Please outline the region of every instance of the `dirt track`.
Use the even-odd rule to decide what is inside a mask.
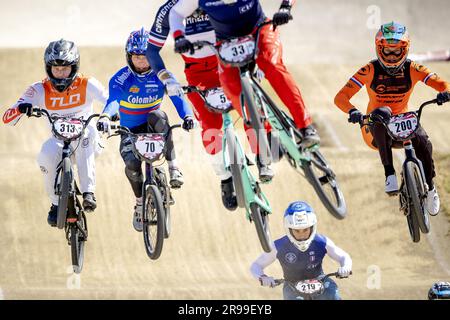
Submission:
[[[101,298],[114,299],[280,299],[282,290],[262,288],[249,274],[250,262],[261,252],[253,225],[247,222],[242,211],[231,213],[221,207],[219,182],[207,165],[199,138],[199,132],[188,134],[180,131],[176,133],[175,142],[186,180],[185,186],[174,194],[172,237],[165,244],[161,259],[151,262],[146,256],[141,235],[135,232],[131,224],[132,194],[125,177],[116,139],[108,140],[107,149],[97,160],[97,188],[98,210],[89,217],[90,238],[86,246],[85,267],[79,280],[71,274],[69,250],[62,232],[48,227],[45,220],[49,204],[43,189],[42,180],[35,158],[48,132],[44,120],[24,119],[15,127],[0,126],[0,212],[2,220],[0,227],[0,295],[7,299]],[[425,237],[418,245],[410,241],[405,220],[397,209],[397,199],[387,198],[383,192],[383,173],[376,153],[366,148],[359,136],[359,129],[347,123],[345,115],[332,105],[334,94],[361,65],[312,63],[298,64],[290,54],[289,67],[299,83],[307,102],[327,141],[333,141],[323,150],[338,175],[347,203],[350,215],[343,221],[337,221],[326,212],[309,185],[284,162],[276,166],[276,177],[272,184],[263,187],[275,211],[270,221],[273,238],[283,235],[281,214],[290,200],[305,199],[315,207],[319,216],[319,231],[327,235],[351,254],[354,262],[354,274],[350,280],[338,281],[344,299],[424,299],[432,282],[450,278],[450,267],[448,226],[443,215],[433,219],[432,234],[437,242],[433,248]],[[24,50],[0,49],[0,100],[4,109],[15,102],[27,85],[44,77],[41,48]],[[123,49],[116,47],[97,49],[82,47],[82,72],[94,76],[106,85],[109,77],[124,64]],[[423,122],[437,151],[449,154],[448,142],[450,109],[446,107],[427,109]],[[381,288],[371,290],[366,286],[372,265],[381,269]],[[423,100],[433,97],[434,92],[420,84],[410,103],[416,106]],[[428,67],[450,80],[449,64],[433,64]],[[173,58],[170,65],[183,80],[179,58]],[[281,276],[280,269],[275,263],[266,271],[269,275]],[[173,121],[178,121],[172,106],[167,102],[164,107]],[[353,101],[361,107],[367,102],[362,91]],[[325,270],[334,270],[336,265],[327,260]],[[81,289],[72,289],[78,281]]]

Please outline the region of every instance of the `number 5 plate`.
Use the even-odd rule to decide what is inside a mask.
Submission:
[[[236,65],[241,65],[246,63],[253,58],[253,55],[255,51],[255,39],[251,36],[247,36],[227,41],[222,43],[219,50],[219,55],[221,59],[225,62],[229,64]]]
[[[229,111],[232,107],[231,103],[227,98],[222,88],[215,88],[213,89],[207,90],[205,97],[207,105],[212,111],[221,113]]]
[[[320,281],[316,280],[307,280],[298,282],[297,283],[295,287],[300,293],[307,294],[311,294],[318,293],[323,289],[323,285]]]
[[[392,136],[398,139],[406,139],[412,135],[417,129],[418,125],[418,120],[417,116],[413,111],[408,113],[401,114],[392,117],[388,125],[389,130]]]
[[[162,135],[158,134],[139,134],[135,143],[135,147],[137,151],[140,155],[146,159],[153,160],[157,159],[163,152],[165,143]]]

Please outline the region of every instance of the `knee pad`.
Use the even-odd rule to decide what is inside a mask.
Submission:
[[[142,172],[140,171],[134,170],[130,168],[127,166],[125,169],[125,173],[127,177],[130,181],[139,182],[143,181],[142,180]]]

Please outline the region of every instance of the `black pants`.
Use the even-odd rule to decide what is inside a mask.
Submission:
[[[134,193],[137,198],[142,197],[142,192],[143,176],[141,162],[133,153],[131,144],[133,144],[129,136],[122,135],[120,146],[120,153],[125,164],[125,173],[130,183]],[[162,133],[167,134],[170,127],[166,113],[159,109],[149,113],[147,123],[130,129],[133,133]],[[166,145],[165,158],[170,161],[175,159],[175,154],[172,134],[170,133],[166,139]]]
[[[432,181],[435,176],[435,171],[434,162],[432,156],[432,145],[425,130],[420,126],[417,130],[414,138],[411,139],[417,158],[422,162],[428,186],[432,187],[433,185]],[[373,145],[378,148],[382,164],[386,167],[387,166],[393,167],[393,161],[392,148],[400,148],[403,146],[403,142],[393,140],[389,135],[386,128],[380,123],[376,123],[369,128],[374,138]],[[381,115],[386,112],[381,108],[377,109],[377,113]],[[387,114],[385,116],[389,117],[391,115]]]

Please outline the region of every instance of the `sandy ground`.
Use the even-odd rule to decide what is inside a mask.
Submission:
[[[72,275],[69,248],[65,242],[63,232],[48,227],[46,221],[49,204],[43,188],[42,178],[35,159],[41,145],[48,135],[45,120],[24,119],[15,127],[0,126],[0,216],[0,298],[9,299],[119,299],[281,299],[281,289],[262,288],[249,274],[249,265],[261,252],[253,225],[247,222],[242,211],[228,212],[221,205],[218,180],[208,167],[198,132],[188,133],[180,131],[175,134],[177,152],[186,180],[185,187],[174,192],[176,203],[172,210],[174,228],[159,260],[151,261],[146,257],[142,236],[134,231],[131,225],[133,197],[123,171],[123,164],[118,152],[118,139],[109,140],[105,151],[97,160],[97,190],[98,210],[88,217],[90,236],[86,247],[85,266],[81,276]],[[284,162],[275,166],[276,176],[272,184],[263,187],[275,211],[270,221],[273,239],[283,235],[282,214],[289,202],[300,199],[311,202],[319,217],[319,230],[352,255],[355,273],[350,279],[338,281],[342,297],[348,299],[424,299],[431,284],[436,281],[450,278],[450,267],[448,225],[443,215],[433,219],[431,234],[416,245],[410,241],[405,219],[398,210],[397,199],[385,197],[383,190],[383,172],[376,153],[368,149],[361,140],[358,128],[347,123],[346,116],[333,105],[334,95],[352,74],[363,64],[373,57],[372,42],[374,30],[366,27],[367,17],[366,9],[373,1],[347,1],[338,6],[332,0],[319,2],[328,10],[321,10],[315,1],[300,2],[295,23],[283,32],[287,65],[297,80],[326,144],[323,151],[338,175],[348,206],[348,218],[339,222],[326,212],[309,184]],[[121,44],[130,27],[149,24],[144,10],[136,10],[135,21],[126,15],[119,1],[112,1],[106,10],[115,10],[125,16],[121,24],[116,25],[102,15],[94,19],[92,15],[93,7],[82,7],[81,21],[90,21],[77,32],[62,28],[86,45],[98,40],[98,34],[86,33],[86,28],[98,25],[117,29],[116,38],[107,32],[109,38],[96,44],[110,44],[101,48],[81,47],[81,69],[83,73],[94,76],[107,86],[109,78],[124,64],[123,48],[114,45]],[[450,47],[449,39],[444,32],[433,32],[432,42],[426,30],[445,30],[449,20],[437,18],[444,13],[438,9],[444,1],[415,1],[398,1],[387,10],[389,1],[379,1],[383,21],[397,15],[415,31],[415,46],[420,51],[430,48]],[[43,48],[29,49],[0,49],[0,100],[4,109],[13,104],[28,85],[45,77],[42,60]],[[14,30],[13,35],[1,32],[0,47],[25,47],[18,40],[22,34],[27,46],[39,46],[55,38],[51,31],[49,20],[35,19],[25,35],[12,17],[0,20],[0,30]],[[429,108],[422,120],[438,153],[450,154],[448,119],[450,110],[446,106]],[[411,99],[411,107],[434,96],[434,91],[420,84]],[[179,79],[183,79],[181,60],[171,55],[171,47],[162,50]],[[432,70],[450,80],[450,70],[448,64],[429,64]],[[19,4],[0,1],[2,12],[17,12]],[[179,121],[173,108],[167,101],[163,107],[173,122]],[[301,41],[286,41],[301,26],[305,28]],[[362,91],[353,101],[364,110],[367,100]],[[280,278],[282,272],[276,263],[268,268],[267,273]],[[32,8],[43,14],[32,1],[28,1],[30,10],[23,11],[23,17],[30,17]],[[335,271],[337,265],[327,259],[324,270]],[[357,45],[345,40],[352,31]],[[268,12],[275,10],[273,5],[266,1]],[[53,20],[61,13],[51,11]],[[80,7],[88,2],[79,0]],[[47,1],[40,1],[45,9]],[[316,27],[322,32],[313,32]]]

